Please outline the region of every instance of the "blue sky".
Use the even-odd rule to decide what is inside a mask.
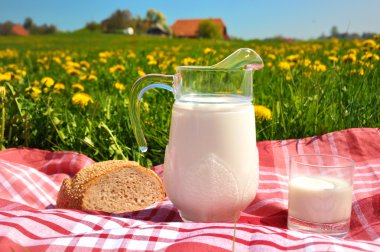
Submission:
[[[144,17],[148,9],[158,9],[166,15],[168,24],[171,25],[176,19],[185,18],[200,18],[219,17],[223,19],[227,26],[228,33],[233,36],[246,39],[271,37],[278,35],[303,39],[315,38],[324,33],[328,35],[333,25],[337,26],[340,32],[359,32],[375,32],[380,33],[380,0],[252,0],[137,0],[131,1],[123,0],[0,0],[0,23],[7,20],[22,23],[27,16],[31,17],[37,24],[47,23],[54,24],[61,30],[74,30],[83,27],[86,22],[93,21],[99,22],[107,17],[117,9],[129,9],[134,16]]]

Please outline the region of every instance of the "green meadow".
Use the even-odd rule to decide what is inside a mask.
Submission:
[[[380,37],[364,40],[341,41],[336,39],[288,42],[278,41],[259,41],[188,39],[102,34],[73,34],[53,35],[24,37],[0,36],[0,149],[23,146],[52,150],[65,150],[81,152],[97,161],[113,159],[129,159],[138,161],[143,165],[150,166],[162,163],[169,133],[171,109],[174,101],[172,93],[164,90],[150,90],[144,95],[141,116],[149,150],[144,154],[140,153],[131,128],[128,109],[130,88],[139,77],[149,73],[174,74],[178,65],[213,65],[240,47],[249,47],[260,54],[266,67],[254,73],[254,101],[256,117],[257,141],[266,140],[301,138],[354,127],[380,127],[380,82],[379,62],[380,46]]]

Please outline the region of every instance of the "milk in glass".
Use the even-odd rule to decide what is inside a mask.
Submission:
[[[344,221],[350,218],[352,201],[352,186],[346,181],[342,179],[329,176],[301,176],[291,179],[289,186],[289,214],[290,216],[299,220],[316,223],[334,223]]]

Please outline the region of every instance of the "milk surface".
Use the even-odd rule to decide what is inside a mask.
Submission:
[[[212,103],[192,102],[182,102],[176,101],[173,108],[169,142],[165,153],[164,184],[169,198],[179,210],[183,219],[190,221],[233,221],[240,213],[255,197],[258,185],[258,154],[256,144],[256,137],[254,109],[251,103],[236,103],[230,102],[225,104],[225,100],[206,99]]]
[[[349,183],[342,179],[325,176],[299,176],[291,180],[289,186],[289,215],[297,219],[309,222],[322,223],[335,223],[349,219],[351,214],[352,200],[352,187]]]

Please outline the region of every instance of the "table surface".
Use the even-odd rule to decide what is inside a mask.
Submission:
[[[167,198],[143,210],[130,213],[111,215],[55,208],[56,197],[63,179],[72,176],[82,168],[94,162],[89,158],[76,152],[52,152],[35,149],[21,148],[12,148],[0,152],[0,251],[60,251],[65,249],[72,251],[231,251],[233,247],[238,251],[380,251],[380,128],[354,128],[307,138],[258,142],[260,162],[259,188],[255,199],[243,212],[234,230],[234,223],[184,223],[180,218],[177,210]],[[352,158],[356,163],[354,178],[353,202],[350,231],[346,238],[337,238],[288,230],[286,226],[287,206],[289,156],[296,154],[314,154],[335,154]],[[151,168],[162,178],[162,165]]]

